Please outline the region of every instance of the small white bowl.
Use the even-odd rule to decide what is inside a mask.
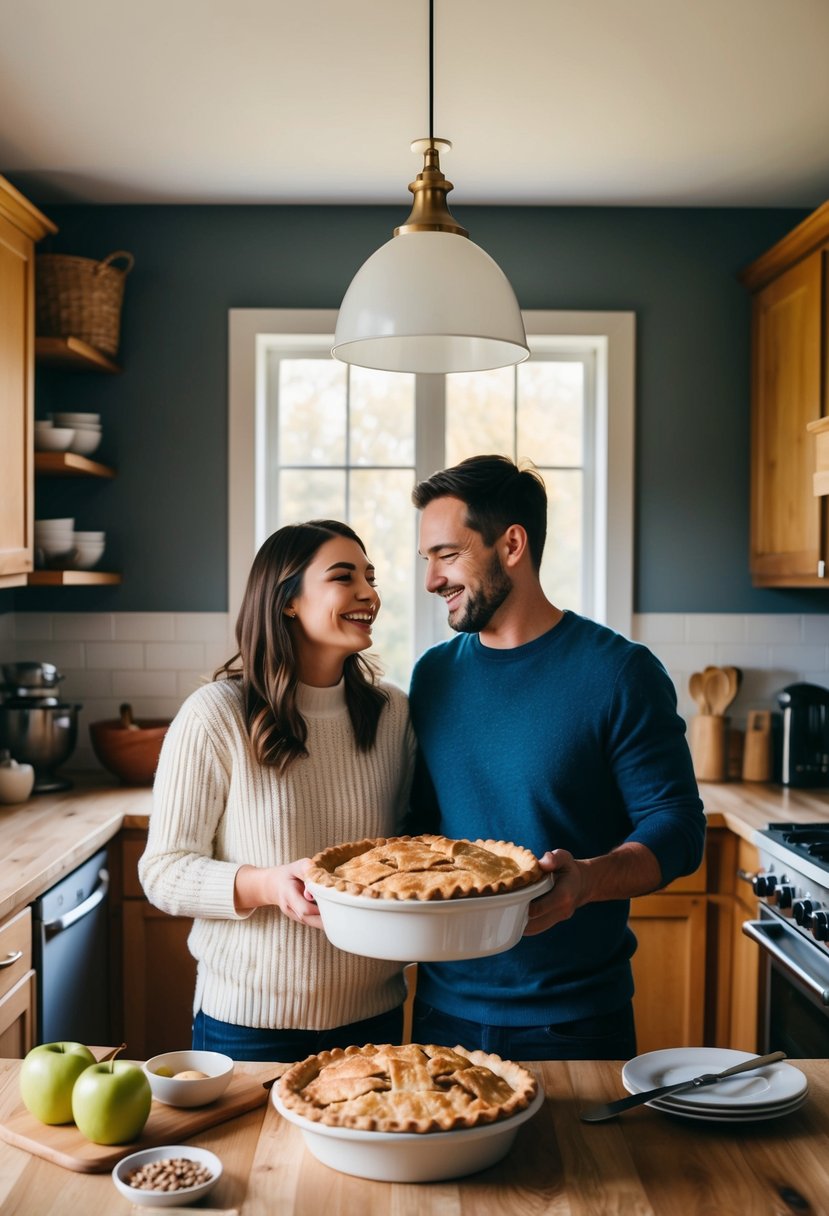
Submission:
[[[36,419],[34,423],[35,430],[49,429],[53,428],[53,421],[49,419],[44,420],[40,419]]]
[[[74,532],[75,518],[56,518],[54,519],[35,519],[34,524],[35,534],[58,533],[67,533],[71,535]]]
[[[193,1050],[181,1050],[163,1053],[152,1057],[143,1066],[150,1083],[154,1099],[168,1105],[187,1108],[207,1105],[218,1099],[230,1083],[234,1070],[234,1061],[230,1057],[218,1052]],[[204,1079],[179,1079],[174,1075],[170,1077],[158,1076],[157,1069],[161,1067],[167,1068],[174,1074],[187,1070],[196,1070],[208,1074]]]
[[[105,548],[104,543],[81,545],[77,544],[73,546],[70,564],[71,568],[81,570],[90,570],[101,560]]]
[[[101,443],[102,435],[100,430],[84,428],[75,428],[74,436],[69,446],[69,451],[85,456],[89,456],[97,450]]]
[[[509,949],[520,940],[527,922],[529,903],[552,888],[552,878],[548,874],[541,881],[505,894],[430,901],[388,900],[350,894],[321,884],[309,882],[307,888],[317,903],[327,938],[339,949],[367,957],[397,961],[448,961],[489,956]]]
[[[55,427],[49,428],[37,428],[35,434],[35,449],[41,451],[64,451],[68,450],[75,437],[76,432],[73,428]]]
[[[81,412],[56,412],[51,415],[55,425],[60,426],[69,426],[74,427],[80,425],[89,425],[100,426],[101,415],[97,413]]]
[[[140,1151],[124,1158],[112,1169],[112,1178],[118,1192],[135,1205],[159,1208],[180,1207],[193,1203],[205,1196],[211,1191],[221,1177],[223,1168],[220,1159],[208,1150],[193,1145],[161,1146]],[[138,1168],[166,1158],[186,1158],[211,1170],[211,1179],[197,1186],[175,1191],[163,1191],[143,1190],[132,1187],[126,1182],[126,1177]]]
[[[83,543],[100,542],[104,542],[106,534],[105,531],[76,531],[73,532],[73,539],[77,542]]]
[[[300,1128],[307,1150],[322,1163],[343,1173],[374,1180],[392,1182],[431,1182],[464,1176],[487,1168],[503,1158],[511,1149],[519,1127],[533,1116],[543,1103],[544,1093],[539,1083],[539,1091],[528,1107],[507,1119],[471,1128],[425,1134],[361,1131],[356,1129],[332,1127],[306,1119],[285,1106],[280,1099],[277,1085],[271,1091],[275,1107],[284,1118]]]

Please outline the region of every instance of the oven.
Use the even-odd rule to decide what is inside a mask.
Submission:
[[[758,919],[743,923],[743,932],[757,943],[763,952],[764,977],[760,1051],[784,1050],[792,1058],[825,1058],[829,1056],[829,825],[771,824],[753,838],[760,856],[761,872],[748,877],[760,902]]]

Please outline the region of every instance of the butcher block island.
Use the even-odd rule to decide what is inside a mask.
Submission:
[[[809,1096],[795,1113],[767,1122],[727,1125],[679,1119],[644,1106],[603,1124],[581,1123],[578,1113],[585,1107],[624,1095],[619,1062],[527,1062],[542,1083],[547,1097],[538,1112],[519,1130],[513,1149],[500,1164],[467,1178],[431,1184],[397,1184],[362,1180],[325,1167],[306,1151],[299,1129],[282,1119],[271,1102],[185,1139],[217,1154],[225,1168],[216,1188],[191,1211],[236,1212],[240,1216],[340,1216],[358,1212],[382,1216],[493,1216],[521,1211],[536,1216],[605,1216],[612,1213],[641,1216],[731,1216],[829,1215],[829,1060],[792,1061],[808,1078]],[[81,1211],[85,1216],[126,1216],[137,1209],[117,1193],[109,1175],[75,1172],[0,1140],[0,1208],[6,1216],[60,1216]],[[0,1061],[0,1121],[16,1108],[19,1061]],[[237,1063],[237,1072],[259,1078],[267,1065]],[[286,1066],[274,1064],[271,1075],[276,1077]]]

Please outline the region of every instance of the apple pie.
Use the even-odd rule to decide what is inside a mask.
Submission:
[[[505,841],[451,839],[438,835],[426,835],[371,839],[333,846],[315,855],[305,879],[352,894],[384,899],[429,901],[502,894],[530,885],[543,877],[537,858],[530,850]]]
[[[278,1093],[285,1107],[306,1119],[332,1126],[353,1128],[365,1131],[423,1133],[447,1131],[504,1120],[526,1108],[539,1090],[535,1076],[518,1064],[484,1052],[430,1045],[371,1045],[321,1052],[295,1064],[280,1079]]]

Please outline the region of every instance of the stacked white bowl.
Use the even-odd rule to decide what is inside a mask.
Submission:
[[[73,427],[61,425],[55,426],[51,420],[35,420],[34,446],[37,451],[67,451],[74,440],[76,433]]]
[[[55,412],[52,417],[55,428],[71,428],[75,432],[67,450],[77,454],[88,456],[95,452],[100,444],[102,435],[100,414],[87,412]]]
[[[85,570],[92,569],[99,561],[104,553],[105,545],[105,531],[74,531],[73,536],[73,548],[74,552],[71,562],[72,568]]]
[[[72,558],[75,547],[73,518],[64,518],[60,519],[34,520],[34,545],[37,565],[41,567],[46,566],[59,566]]]

